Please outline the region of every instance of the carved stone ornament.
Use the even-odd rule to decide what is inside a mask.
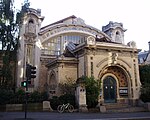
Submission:
[[[25,36],[25,42],[31,44],[35,43],[36,41],[35,37],[27,36]]]
[[[91,36],[90,35],[87,39],[87,44],[91,45],[95,45],[95,38]]]
[[[136,48],[136,42],[135,41],[131,41],[128,43],[127,44],[129,47]]]
[[[77,18],[73,20],[73,24],[85,25],[85,24],[84,20],[80,18]]]
[[[108,58],[108,65],[115,64],[117,64],[118,54],[119,53],[111,53],[110,51]]]

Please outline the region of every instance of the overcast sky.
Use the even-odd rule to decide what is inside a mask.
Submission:
[[[118,22],[124,23],[123,24],[124,28],[128,30],[125,33],[125,43],[127,43],[130,41],[135,41],[138,49],[147,50],[149,49],[148,43],[150,40],[150,0],[29,0],[30,2],[30,7],[37,9],[41,9],[41,12],[42,16],[46,16],[42,24],[42,26],[44,26],[52,23],[72,15],[82,18],[85,22],[87,24],[97,28],[101,30],[103,26],[109,23],[109,21]],[[24,0],[15,0],[17,5],[19,9]]]

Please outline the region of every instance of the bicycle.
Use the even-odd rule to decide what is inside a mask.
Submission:
[[[58,106],[57,109],[58,112],[61,113],[62,113],[66,110],[68,110],[71,114],[74,110],[74,107],[69,103],[65,104],[63,104]]]

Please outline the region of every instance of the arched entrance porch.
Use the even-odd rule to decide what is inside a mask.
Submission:
[[[107,66],[109,67],[105,67],[101,72],[100,77],[101,83],[102,81],[101,88],[101,95],[100,99],[101,103],[128,103],[128,102],[130,95],[130,91],[131,87],[130,82],[130,78],[126,70],[118,66]]]

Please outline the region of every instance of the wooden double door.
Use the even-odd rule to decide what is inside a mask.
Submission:
[[[115,103],[117,98],[117,93],[116,95],[117,91],[117,87],[115,78],[111,76],[107,76],[104,80],[103,83],[103,87],[104,101],[106,103]]]

